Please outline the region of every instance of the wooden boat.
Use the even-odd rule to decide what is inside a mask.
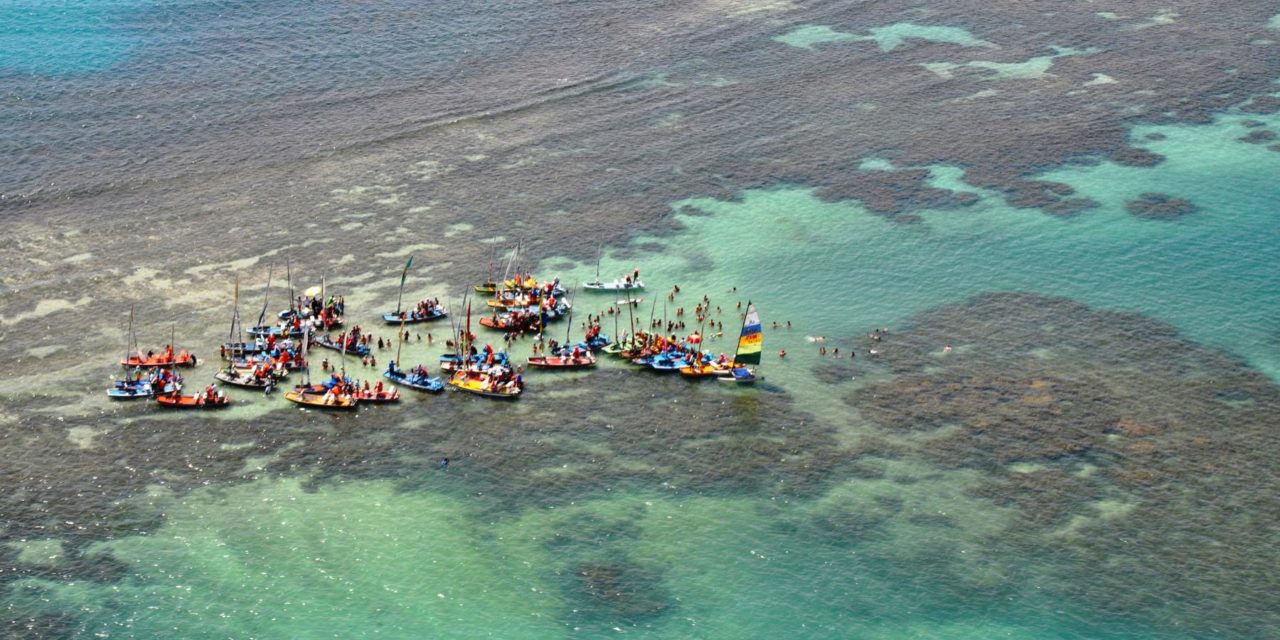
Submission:
[[[220,393],[208,398],[205,394],[185,395],[178,393],[155,395],[156,402],[161,406],[177,409],[216,409],[228,407],[231,399]]]
[[[441,319],[447,317],[447,312],[441,307],[433,307],[429,313],[425,314],[420,314],[416,312],[385,312],[382,317],[385,323],[390,324],[399,324],[403,323],[412,324]]]
[[[234,367],[230,367],[217,372],[214,377],[218,380],[237,387],[256,389],[262,389],[267,387],[269,382],[273,384],[277,376],[271,375],[260,378],[255,376],[253,372],[253,367],[243,369]]]
[[[493,282],[488,282],[473,286],[473,290],[478,293],[491,295],[497,292],[497,283]]]
[[[415,390],[436,393],[442,391],[445,387],[444,381],[439,377],[433,377],[423,374],[415,374],[409,371],[394,369],[389,366],[388,370],[383,372],[383,376],[395,384],[407,387]]]
[[[333,396],[333,402],[326,402],[326,392],[322,390],[318,392],[314,389],[320,385],[301,386],[284,394],[285,400],[309,407],[330,410],[352,410],[357,408],[358,399],[352,396]]]
[[[637,305],[644,301],[644,297],[638,298],[631,298],[619,299],[614,302],[618,305]]]
[[[459,371],[449,378],[448,384],[455,389],[486,397],[502,399],[516,399],[522,393],[522,389],[514,386],[506,387],[493,387],[490,376],[483,373],[472,373]]]
[[[597,362],[596,358],[588,352],[585,356],[575,358],[567,356],[532,356],[528,358],[528,363],[531,367],[549,369],[575,369],[588,368],[596,366]]]
[[[310,344],[338,351],[344,351],[342,343],[326,335],[311,337]],[[371,351],[367,345],[359,344],[358,342],[345,348],[346,353],[361,357],[370,355]]]
[[[128,367],[154,368],[161,367],[195,367],[198,361],[195,354],[183,350],[171,356],[167,356],[163,353],[158,355],[147,355],[139,354],[130,356],[121,361],[122,365]]]

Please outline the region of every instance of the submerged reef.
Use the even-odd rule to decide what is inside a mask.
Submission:
[[[1187,199],[1175,197],[1165,194],[1149,192],[1140,195],[1138,199],[1126,203],[1126,210],[1135,217],[1147,219],[1168,220],[1176,219],[1198,211],[1198,207]]]
[[[877,346],[882,377],[848,394],[847,403],[880,428],[909,437],[919,446],[912,452],[944,468],[977,471],[984,480],[967,493],[1016,510],[1017,522],[994,537],[991,544],[1019,548],[1028,555],[1055,557],[1066,579],[1044,586],[1109,613],[1155,619],[1158,625],[1225,630],[1248,636],[1280,624],[1280,575],[1257,568],[1280,564],[1280,534],[1273,525],[1280,517],[1280,460],[1276,435],[1280,422],[1280,386],[1235,358],[1187,341],[1172,327],[1139,315],[1096,310],[1067,299],[1013,293],[991,294],[924,313]],[[1248,612],[1225,622],[1213,614],[1227,611]]]

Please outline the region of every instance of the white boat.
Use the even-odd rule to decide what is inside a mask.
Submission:
[[[583,283],[583,287],[588,290],[607,291],[625,291],[640,290],[644,288],[643,281],[639,280],[631,281],[615,280],[611,282],[606,282],[596,281]]]

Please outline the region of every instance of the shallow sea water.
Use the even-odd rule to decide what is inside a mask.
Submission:
[[[299,270],[300,289],[324,274],[362,318],[394,303],[397,271],[409,255],[419,256],[405,296],[440,296],[460,317],[459,296],[491,245],[504,250],[528,229],[491,224],[517,207],[509,200],[452,220],[456,193],[508,187],[493,175],[580,154],[574,99],[602,95],[656,131],[706,125],[682,72],[715,89],[735,83],[692,52],[687,67],[637,64],[655,40],[731,42],[717,55],[838,56],[877,50],[886,65],[922,46],[936,91],[971,67],[983,82],[1054,83],[1086,64],[1096,41],[1059,36],[1017,52],[1002,27],[953,13],[901,12],[867,23],[841,3],[803,13],[790,3],[722,2],[651,8],[516,5],[302,4],[110,1],[71,6],[24,2],[0,3],[0,79],[22,80],[0,112],[38,118],[41,126],[0,131],[0,150],[15,153],[5,193],[112,194],[115,182],[139,181],[118,196],[147,240],[58,236],[77,219],[60,208],[58,229],[39,229],[39,209],[11,209],[23,242],[58,253],[59,264],[5,262],[5,296],[44,294],[38,305],[6,305],[0,343],[43,333],[14,366],[26,377],[0,417],[7,489],[0,602],[11,637],[92,638],[650,637],[655,638],[1113,639],[1270,638],[1274,595],[1244,593],[1214,573],[1220,600],[1194,601],[1182,591],[1185,574],[1090,581],[1090,567],[1153,555],[1080,553],[1073,537],[1114,525],[1147,542],[1221,547],[1224,560],[1279,544],[1274,533],[1220,532],[1187,543],[1204,528],[1149,531],[1131,520],[1149,497],[1099,484],[1062,526],[1026,531],[1029,516],[990,486],[994,479],[1069,471],[1081,480],[1140,464],[1133,458],[1048,458],[998,467],[931,463],[930,434],[892,432],[849,403],[850,393],[894,374],[869,354],[868,330],[888,327],[887,347],[924,312],[998,290],[1065,297],[1099,309],[1139,313],[1280,382],[1280,184],[1280,152],[1240,138],[1280,128],[1280,116],[1222,109],[1206,122],[1129,126],[1130,145],[1164,156],[1150,168],[1089,159],[1036,169],[1033,178],[1067,184],[1099,205],[1067,217],[1010,205],[1005,194],[966,184],[964,162],[911,166],[870,154],[857,160],[866,172],[927,169],[929,186],[972,197],[959,206],[919,205],[887,216],[854,199],[830,198],[783,169],[763,186],[690,190],[652,213],[667,222],[604,244],[600,275],[607,280],[639,267],[650,286],[634,315],[672,318],[707,294],[726,333],[709,347],[730,351],[740,302],[754,301],[766,324],[764,383],[750,389],[658,379],[607,360],[592,374],[529,375],[530,395],[508,406],[446,394],[330,417],[232,390],[238,406],[213,418],[160,414],[144,404],[102,406],[99,397],[41,388],[70,353],[94,359],[65,369],[80,385],[102,385],[122,334],[117,284],[171,297],[144,322],[149,338],[167,332],[169,322],[219,318],[217,327],[188,332],[204,354],[223,333],[233,277],[244,274],[242,314],[255,316],[268,263],[279,287],[284,240],[315,251]],[[327,188],[314,206],[266,177],[228,203],[184,202],[159,214],[147,204],[237,163],[267,171],[302,158],[318,164],[299,173]],[[696,149],[675,159],[661,149],[619,149],[608,167],[571,165],[623,200],[671,176],[700,170]],[[222,251],[196,266],[150,247],[164,239],[149,221],[186,223],[215,210],[230,219],[245,251]],[[526,259],[571,285],[593,277],[596,233],[582,211],[557,210],[570,232]],[[448,163],[421,149],[405,174],[378,151],[425,128],[459,144]],[[1148,192],[1189,200],[1198,209],[1171,220],[1138,219],[1125,206]],[[448,326],[432,324],[404,348],[403,362],[435,362]],[[1278,480],[1262,469],[1256,483],[1226,492],[1264,515]],[[76,344],[53,321],[68,312],[106,317]],[[506,116],[546,130],[534,143],[499,140]],[[577,291],[575,324],[617,296]],[[306,242],[260,220],[277,207],[311,236]],[[617,19],[630,26],[616,53],[591,39]],[[548,207],[527,180],[509,186],[524,211]],[[1120,612],[1097,604],[1107,596],[1151,595],[1144,608]],[[1233,507],[1207,500],[1186,516],[1212,522]],[[104,265],[99,246],[120,248],[141,266]],[[1114,346],[1143,366],[1142,350],[1164,334]],[[955,357],[1006,347],[978,339],[956,345]],[[1042,361],[1055,358],[1054,326],[1043,328]],[[461,244],[482,247],[453,262],[435,257]],[[1247,406],[1260,399],[1227,389],[1222,405]],[[758,473],[740,471],[764,452],[777,457]],[[825,468],[819,455],[869,449]],[[629,324],[623,314],[603,317],[608,334]],[[922,355],[949,364],[942,339]],[[751,159],[733,146],[701,152]],[[533,74],[520,57],[550,61]],[[1097,319],[1058,318],[1067,329]],[[368,174],[335,170],[349,159]],[[814,376],[834,363],[841,379]],[[701,434],[684,420],[715,422]]]

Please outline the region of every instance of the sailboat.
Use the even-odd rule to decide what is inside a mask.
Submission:
[[[358,399],[348,393],[339,393],[335,390],[331,394],[329,389],[319,385],[310,385],[309,366],[306,370],[306,383],[298,386],[284,394],[285,399],[296,404],[323,409],[344,410],[353,410],[357,408]],[[310,325],[304,325],[302,341],[302,354],[304,361],[310,342]]]
[[[761,362],[761,358],[763,346],[763,335],[761,323],[756,308],[749,300],[747,308],[734,357],[733,365],[729,370],[729,374],[718,378],[722,381],[743,384],[753,383],[761,378],[756,371],[745,366],[753,364],[758,366]]]
[[[425,310],[420,308],[421,305],[414,305],[414,309],[405,312],[402,307],[403,293],[408,273],[413,263],[413,256],[410,256],[402,273],[396,311],[384,313],[382,317],[387,324],[417,323],[440,319],[446,317],[447,313],[443,306],[427,302]]]
[[[468,356],[471,338],[470,321],[471,309],[468,303],[467,310],[467,319],[463,335],[455,342],[458,350],[457,358],[460,366],[454,370],[448,382],[454,389],[491,398],[512,399],[518,398],[523,390],[522,379],[507,366],[498,363],[497,353],[489,369],[484,369],[485,363],[481,362],[478,370],[472,370],[470,365],[472,358]]]
[[[180,393],[180,387],[175,387],[171,392],[156,394],[154,399],[158,405],[169,408],[180,409],[216,409],[228,407],[231,400],[214,385],[210,385],[204,389],[192,395],[184,395]],[[170,364],[169,379],[177,380],[177,376],[174,365]],[[171,329],[171,344],[174,340],[175,329]]]
[[[226,367],[215,374],[215,379],[234,386],[246,388],[263,389],[274,384],[273,379],[275,375],[270,366],[264,362],[260,361],[251,364],[247,363],[237,363],[233,357]],[[223,356],[227,355],[227,345],[243,345],[243,335],[239,336],[240,342],[230,342],[236,339],[238,333],[243,334],[238,310],[239,288],[239,280],[237,277],[233,298],[233,313],[228,338],[229,342],[223,346]]]
[[[570,344],[572,327],[572,305],[568,311],[565,343],[557,354],[538,356],[531,356],[527,359],[529,365],[536,368],[563,369],[590,368],[596,366],[596,358],[588,346]],[[574,355],[575,350],[581,351],[578,355]]]
[[[153,385],[164,384],[163,392],[171,392],[178,382],[164,382],[154,375],[143,376],[142,368],[132,369],[132,378],[130,367],[124,366],[125,378],[114,381],[113,387],[105,391],[111,399],[122,400],[150,398],[156,390]],[[128,360],[132,345],[134,309],[131,305],[128,328],[125,338],[126,345],[125,354],[125,360]]]
[[[595,277],[592,281],[582,283],[585,289],[597,291],[622,291],[626,292],[643,289],[644,285],[637,275],[635,278],[628,276],[623,279],[617,279],[608,283],[601,281],[599,272],[602,249],[598,249]],[[625,303],[620,301],[619,304]]]

